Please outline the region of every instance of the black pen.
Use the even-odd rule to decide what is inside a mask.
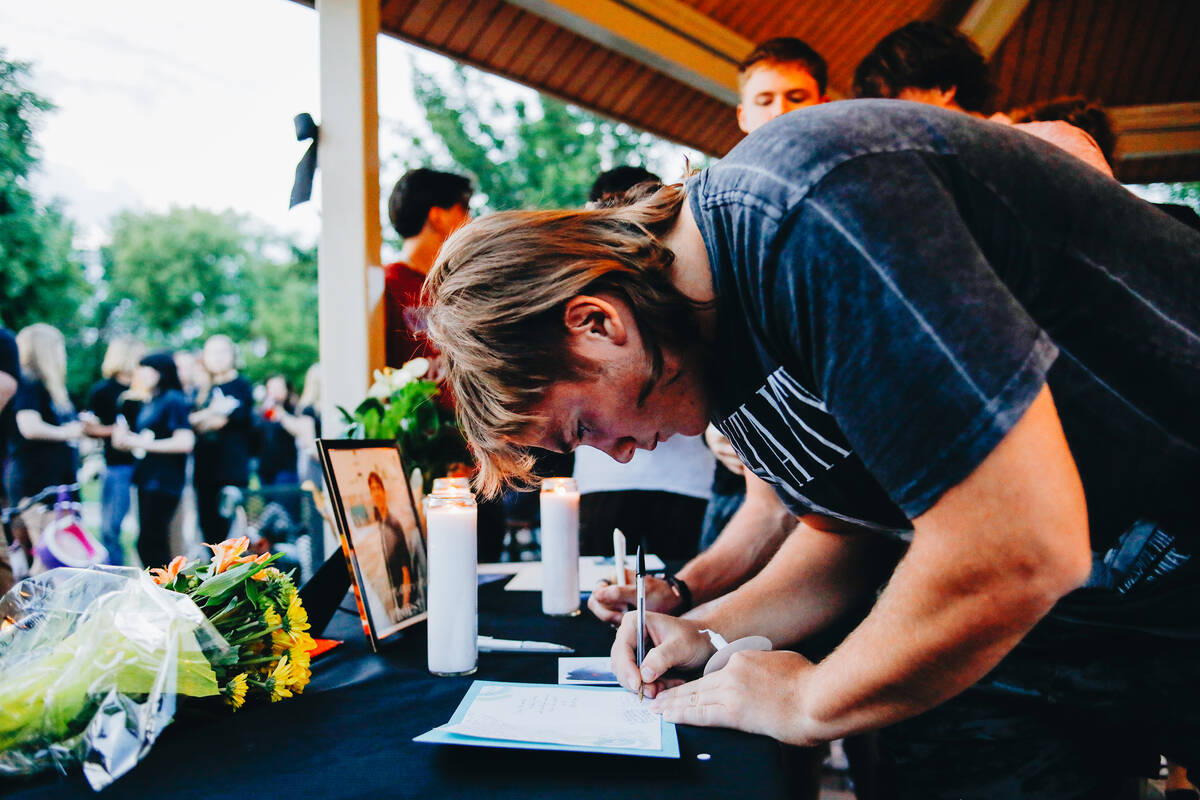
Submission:
[[[641,675],[641,667],[644,656],[645,630],[645,559],[641,545],[639,545],[637,553],[636,588],[638,629],[637,652],[637,664],[639,671],[639,702],[643,700],[644,690]]]

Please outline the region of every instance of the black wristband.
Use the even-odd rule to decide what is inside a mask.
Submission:
[[[666,579],[669,584],[679,595],[681,599],[681,604],[675,613],[680,614],[685,613],[693,608],[693,599],[691,590],[685,581],[672,574],[667,574]]]

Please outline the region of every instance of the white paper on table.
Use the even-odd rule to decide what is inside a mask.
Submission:
[[[579,576],[580,580],[580,591],[591,591],[601,579],[613,580],[615,576],[612,556],[582,556],[580,560]],[[516,576],[504,587],[508,591],[542,591],[541,562],[525,562],[525,568],[517,571]],[[665,568],[664,562],[654,554],[645,557],[647,571],[657,571]]]
[[[585,747],[609,747],[653,751],[662,750],[661,717],[649,710],[649,702],[639,702],[635,694],[621,690],[606,691],[551,685],[540,686],[488,685],[481,689],[461,721],[441,726],[439,730],[464,736]]]
[[[619,684],[611,668],[610,656],[594,656],[592,657],[558,657],[558,684],[563,685],[608,685],[615,686]]]

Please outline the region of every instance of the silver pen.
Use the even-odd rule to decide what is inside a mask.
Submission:
[[[480,635],[477,639],[477,647],[480,652],[516,652],[539,653],[575,653],[574,649],[568,646],[554,643],[538,641],[498,639],[493,637]]]
[[[637,665],[639,669],[639,702],[644,698],[644,687],[642,683],[640,669],[644,658],[645,632],[645,563],[644,554],[640,544],[637,553],[636,588],[638,630],[637,649]]]

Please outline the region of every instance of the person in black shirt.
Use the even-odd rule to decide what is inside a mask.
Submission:
[[[14,425],[8,445],[10,458],[6,472],[6,483],[10,497],[14,500],[30,497],[49,487],[75,483],[77,464],[76,442],[83,434],[82,424],[76,418],[75,411],[66,390],[66,352],[63,337],[58,330],[44,323],[37,323],[21,330],[17,337],[22,373],[18,389],[12,403]]]
[[[121,527],[130,506],[133,474],[136,460],[131,453],[112,447],[111,436],[117,417],[121,416],[130,428],[135,428],[141,401],[128,392],[133,375],[144,352],[144,346],[135,336],[119,336],[110,341],[101,367],[102,379],[92,387],[84,420],[86,433],[91,437],[103,440],[106,466],[101,489],[101,537],[111,564],[120,565],[124,562],[120,539]]]
[[[0,414],[4,411],[8,403],[16,392],[20,374],[18,349],[15,337],[8,329],[0,327]],[[0,457],[2,457],[3,448],[0,448]],[[4,433],[0,428],[0,437]],[[0,445],[4,441],[0,439]]]
[[[194,458],[194,485],[196,494],[198,521],[204,540],[209,543],[218,543],[227,537],[231,521],[220,513],[220,501],[223,488],[230,486],[244,488],[248,486],[253,428],[251,384],[236,370],[236,352],[233,342],[227,336],[217,335],[206,340],[202,358],[204,367],[211,376],[212,384],[201,408],[190,415],[190,422],[197,435]]]
[[[132,431],[121,416],[117,418],[112,435],[112,445],[139,458],[134,470],[133,483],[137,486],[139,526],[138,553],[144,567],[164,566],[171,558],[168,542],[169,527],[184,488],[187,459],[196,442],[188,420],[189,407],[181,389],[173,358],[169,352],[158,352],[143,357],[134,380],[135,384],[148,390],[149,398],[141,408]]]
[[[20,373],[18,348],[12,331],[0,326],[0,475],[2,477],[4,464],[7,454],[7,431],[12,424],[11,415],[8,405],[17,390]],[[13,582],[12,570],[8,558],[8,542],[14,540],[7,529],[0,531],[0,594],[6,592]],[[6,507],[9,501],[2,481],[0,481],[0,507]]]
[[[292,391],[284,375],[276,375],[267,379],[266,394],[261,416],[261,427],[263,446],[259,459],[258,474],[262,486],[293,486],[299,484],[297,465],[297,441],[288,422],[295,419],[295,409],[291,399]]]

